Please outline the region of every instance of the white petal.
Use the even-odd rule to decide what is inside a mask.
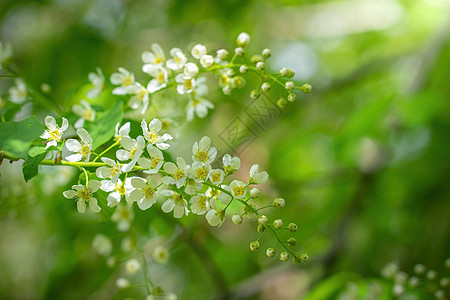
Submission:
[[[145,187],[146,183],[145,180],[139,177],[133,177],[131,180],[131,185],[135,188],[141,188]]]
[[[47,116],[45,119],[45,124],[48,128],[52,130],[57,128],[57,126],[55,118],[52,116]]]
[[[102,209],[98,206],[97,199],[95,198],[91,198],[89,202],[90,209],[97,213]]]
[[[69,127],[69,123],[67,119],[63,117],[62,118],[62,123],[61,130],[64,131]]]
[[[100,188],[101,184],[98,180],[91,180],[89,181],[87,186],[89,190],[93,193],[94,193]]]
[[[121,161],[125,161],[129,159],[130,159],[130,153],[127,151],[122,149],[118,149],[120,150],[117,150],[116,154],[117,158]]]
[[[78,152],[81,148],[82,146],[80,142],[74,139],[68,139],[65,143],[66,148],[70,151],[73,152]]]
[[[92,138],[87,131],[83,128],[79,128],[78,130],[77,128],[77,134],[81,139],[84,142],[90,145],[91,143],[92,145]]]
[[[84,200],[80,199],[77,202],[77,209],[79,213],[84,213],[86,210],[86,204]]]
[[[63,192],[63,196],[67,198],[67,199],[71,199],[77,196],[77,192],[73,190],[68,190]]]
[[[161,208],[163,211],[163,212],[167,213],[173,210],[175,206],[175,204],[173,200],[171,199],[167,199],[169,200],[165,201],[161,207]]]
[[[81,160],[82,158],[82,154],[77,153],[77,154],[70,155],[66,157],[66,160],[72,162],[77,162]]]

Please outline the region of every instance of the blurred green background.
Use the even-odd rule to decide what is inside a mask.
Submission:
[[[268,199],[279,195],[287,200],[286,208],[268,213],[299,225],[296,237],[302,250],[310,253],[311,261],[298,266],[266,258],[263,250],[255,254],[248,251],[248,242],[255,236],[254,221],[237,228],[228,221],[220,228],[210,228],[202,218],[188,217],[184,224],[194,237],[183,238],[173,221],[149,210],[140,219],[150,230],[149,239],[160,235],[172,235],[170,260],[167,264],[150,263],[150,277],[167,290],[175,292],[182,299],[217,299],[226,292],[233,299],[390,299],[393,282],[381,279],[380,271],[388,262],[395,261],[410,274],[415,264],[422,263],[438,272],[438,278],[450,275],[443,263],[450,254],[450,158],[450,0],[357,0],[327,1],[261,0],[186,1],[180,0],[56,0],[50,1],[0,0],[0,40],[13,44],[16,61],[34,84],[48,83],[52,88],[51,97],[70,110],[72,95],[88,81],[87,74],[100,66],[107,77],[121,66],[133,71],[143,81],[140,54],[156,41],[167,51],[173,46],[188,50],[196,43],[204,43],[209,49],[232,48],[236,35],[245,30],[253,37],[248,53],[258,53],[267,47],[273,50],[267,67],[276,72],[285,65],[296,69],[295,80],[313,85],[312,94],[299,96],[296,103],[288,105],[265,130],[255,129],[258,136],[246,149],[238,149],[242,163],[242,177],[254,162],[269,172],[270,182],[263,186]],[[98,233],[115,234],[114,223],[102,222],[90,215],[79,215],[70,201],[63,198],[61,193],[69,184],[70,170],[40,169],[44,175],[24,184],[19,163],[10,164],[5,161],[0,168],[0,299],[146,299],[141,286],[124,293],[113,286],[121,268],[111,268],[91,249],[92,239]],[[208,117],[185,125],[179,135],[177,147],[187,155],[193,142],[207,133],[223,151],[229,151],[220,141],[220,134],[236,116],[245,116],[245,108],[252,102],[248,95],[257,83],[249,80],[245,88],[225,97],[219,89],[210,88],[210,99],[217,106]],[[416,299],[433,299],[436,287],[412,293]],[[42,116],[49,112],[47,108],[36,106],[22,108]],[[0,94],[5,94],[12,82],[0,79]],[[381,291],[368,288],[375,281]],[[262,248],[273,246],[269,240]]]

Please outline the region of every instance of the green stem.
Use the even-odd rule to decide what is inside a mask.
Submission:
[[[119,143],[121,142],[117,141],[111,145],[106,149],[102,152],[96,156],[96,158],[92,161],[94,162],[104,154],[106,153],[113,148],[118,145],[119,145]]]

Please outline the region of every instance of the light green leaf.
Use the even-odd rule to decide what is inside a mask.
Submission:
[[[44,131],[43,125],[39,123],[36,117],[33,116],[19,122],[10,121],[8,122],[0,123],[0,150],[13,157],[26,159],[27,155],[31,142],[38,138]]]

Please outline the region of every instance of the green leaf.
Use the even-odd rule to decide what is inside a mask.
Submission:
[[[114,136],[116,124],[122,120],[123,113],[122,108],[122,101],[117,101],[113,107],[105,112],[99,113],[99,115],[94,122],[85,124],[85,128],[89,133],[93,139],[93,148],[94,150],[103,144],[107,142]]]
[[[17,158],[21,158],[26,159],[27,155],[31,142],[38,138],[44,131],[43,125],[39,123],[36,117],[33,116],[19,122],[15,122],[11,121],[2,123],[0,123],[0,150],[5,152],[8,155]]]
[[[50,149],[46,149],[44,145],[40,145],[38,146],[34,146],[29,149],[28,154],[31,157],[35,157],[41,154],[46,153]]]
[[[27,182],[32,178],[38,174],[38,167],[40,162],[45,158],[46,154],[46,152],[44,152],[33,157],[29,157],[24,163],[22,169],[25,181]]]

